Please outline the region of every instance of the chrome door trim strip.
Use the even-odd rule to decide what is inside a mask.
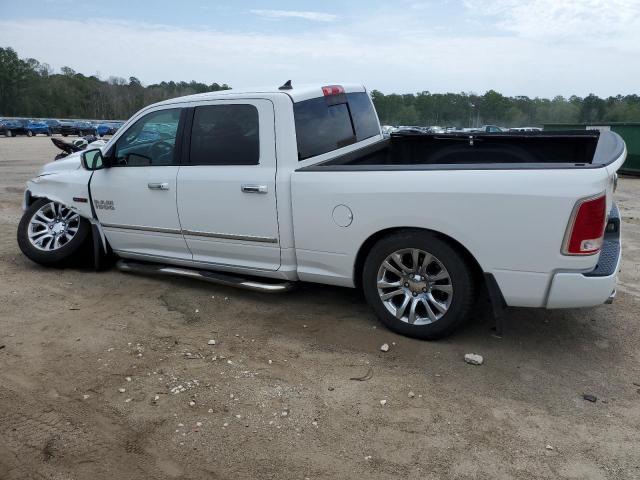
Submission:
[[[277,238],[243,235],[204,232],[188,230],[182,230],[183,235],[197,236],[211,238],[229,239],[232,240],[247,241],[267,243],[276,243],[278,242]]]
[[[161,228],[151,227],[132,225],[108,224],[100,224],[105,228],[110,228],[128,230],[132,230],[149,232],[160,233],[176,234],[180,234],[183,232],[179,229]]]
[[[180,234],[200,237],[226,239],[232,240],[258,242],[265,243],[278,243],[278,238],[266,237],[217,233],[204,232],[198,231],[163,228],[159,228],[143,226],[133,225],[109,224],[103,223],[101,227],[117,229],[141,231],[147,232],[171,234]]]

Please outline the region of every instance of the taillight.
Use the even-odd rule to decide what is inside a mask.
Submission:
[[[566,255],[589,255],[597,253],[602,247],[606,217],[606,196],[604,193],[596,197],[587,198],[579,201],[574,208],[570,221],[564,243],[562,253]]]
[[[332,85],[328,86],[323,86],[322,89],[324,96],[329,96],[343,94],[345,93],[344,87],[343,87],[339,85]]]

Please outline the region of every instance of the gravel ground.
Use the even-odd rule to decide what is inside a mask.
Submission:
[[[47,269],[30,262],[19,252],[15,237],[24,182],[57,152],[47,137],[0,139],[0,478],[75,479],[361,479],[535,479],[640,479],[640,226],[640,179],[622,179],[617,196],[623,217],[624,261],[618,298],[613,305],[584,310],[548,311],[509,309],[504,338],[493,337],[486,304],[479,304],[475,320],[454,336],[440,342],[424,342],[397,336],[379,325],[358,291],[307,284],[289,294],[270,296],[181,279],[134,276],[112,270],[96,273],[88,269]],[[464,362],[465,353],[482,354],[485,364],[475,367]],[[595,403],[584,399],[583,393],[597,396]]]

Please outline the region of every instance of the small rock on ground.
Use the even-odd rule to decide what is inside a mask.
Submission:
[[[465,362],[472,365],[482,365],[483,363],[483,358],[481,355],[470,353],[466,354],[465,353],[464,360]]]
[[[390,346],[386,343],[385,343],[381,345],[380,349],[382,352],[386,352],[389,351]]]

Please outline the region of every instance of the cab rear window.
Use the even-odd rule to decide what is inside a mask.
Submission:
[[[298,159],[302,160],[329,152],[379,134],[378,121],[371,101],[366,92],[357,92],[341,95],[341,102],[336,102],[334,97],[320,97],[300,102],[294,104],[294,111],[298,152]]]

